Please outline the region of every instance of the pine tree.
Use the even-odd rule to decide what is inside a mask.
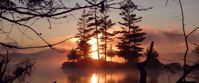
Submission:
[[[90,19],[93,21],[87,26],[95,28],[95,32],[94,30],[93,35],[95,35],[95,37],[97,40],[97,47],[98,61],[100,59],[100,55],[99,46],[99,38],[98,34],[100,33],[98,28],[100,24],[99,19],[99,18],[98,14],[100,10],[101,9],[96,6],[95,6],[91,8],[90,9],[90,14],[92,14],[92,16],[90,16]],[[96,4],[98,0],[92,0],[89,2],[91,2],[95,4]]]
[[[80,57],[77,52],[77,50],[73,48],[67,56],[68,60],[73,60],[71,61],[75,62],[75,60],[79,60],[80,58]]]
[[[88,24],[89,24],[91,20],[90,21],[89,16],[93,15],[88,13],[84,10],[80,18],[79,17],[79,22],[76,24],[79,26],[78,29],[79,33],[75,36],[78,38],[79,38],[77,50],[79,55],[84,57],[85,58],[89,56],[90,52],[91,46],[88,42],[90,39],[92,35],[91,32],[95,29],[88,26]]]
[[[146,50],[145,55],[147,57],[149,57],[148,64],[149,62],[148,66],[155,67],[159,66],[159,64],[161,64],[159,60],[158,59],[159,53],[153,48],[151,49],[150,47]],[[150,54],[150,55],[149,56],[149,54]]]
[[[151,58],[153,59],[157,59],[159,55],[159,54],[154,48],[152,49]],[[148,56],[150,49],[148,48],[145,53],[146,56]]]
[[[122,16],[123,22],[120,22],[118,23],[125,27],[122,27],[123,31],[121,31],[122,35],[119,39],[121,41],[119,41],[117,46],[119,50],[118,53],[119,56],[124,58],[126,63],[126,61],[130,62],[134,62],[138,61],[139,56],[143,55],[140,53],[144,50],[142,49],[144,48],[140,47],[141,43],[145,38],[144,36],[145,34],[140,27],[136,25],[136,23],[141,21],[141,17],[137,17],[135,13],[134,13],[137,7],[138,6],[135,6],[133,2],[130,0],[125,0],[125,1],[121,6],[121,10],[122,10],[120,14]]]
[[[78,43],[77,51],[79,56],[83,57],[84,58],[88,58],[91,52],[90,49],[91,51],[91,46],[88,42],[84,40],[80,40]]]
[[[102,55],[103,53],[105,57],[105,61],[106,61],[107,55],[107,46],[109,41],[110,43],[110,41],[114,35],[113,33],[108,32],[108,29],[112,28],[113,25],[115,25],[115,22],[114,24],[110,18],[109,20],[109,14],[108,16],[109,9],[109,5],[108,7],[107,3],[106,1],[104,7],[106,8],[101,12],[101,16],[100,21],[101,23],[99,31],[100,29],[100,33],[102,33],[102,35],[100,39],[102,40],[100,41],[104,43],[100,45],[102,50]]]
[[[107,57],[108,55],[111,59],[111,63],[112,62],[112,58],[116,56],[116,53],[112,47],[112,44],[111,44],[109,49],[107,51]]]

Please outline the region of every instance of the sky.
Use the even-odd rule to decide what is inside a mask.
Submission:
[[[142,21],[138,24],[142,29],[143,27],[143,31],[147,33],[146,38],[146,39],[143,43],[143,47],[148,47],[151,41],[155,41],[155,46],[158,51],[163,54],[178,53],[180,53],[184,51],[184,45],[181,26],[180,23],[181,23],[181,19],[180,14],[181,16],[178,0],[169,0],[167,7],[165,4],[166,0],[133,0],[135,3],[141,7],[145,8],[150,7],[154,7],[150,10],[146,11],[136,11],[137,16],[142,16]],[[69,13],[74,15],[69,17],[65,19],[55,20],[52,21],[52,29],[49,29],[49,25],[45,19],[41,20],[39,20],[33,25],[34,29],[40,33],[42,33],[42,37],[43,37],[48,41],[51,43],[59,41],[72,36],[76,34],[77,32],[77,28],[76,23],[77,25],[78,18],[82,11],[83,10],[80,10]],[[199,0],[181,0],[184,9],[185,17],[185,25],[187,32],[188,33],[199,25],[199,12],[199,8],[198,3],[199,5]],[[13,31],[10,36],[12,38],[18,41],[18,45],[24,46],[41,45],[45,44],[32,32],[30,30],[26,30],[26,28],[20,27],[21,31],[27,31],[25,32],[30,38],[26,37],[21,33],[19,29],[15,27],[12,31]],[[71,49],[76,46],[75,45],[75,39],[72,39],[58,46],[60,48]],[[120,11],[116,10],[112,10],[109,15],[113,21],[117,23],[117,22],[122,21],[120,16],[118,15]],[[199,31],[196,31],[190,38],[190,40],[196,43],[199,41],[198,37],[197,36],[199,35]],[[84,4],[83,0],[75,0],[67,2],[66,4],[74,5],[73,1],[74,2],[80,2],[80,4]],[[3,38],[6,36],[0,35],[0,40],[3,41],[7,41]],[[113,30],[119,28],[119,27],[118,23],[114,28]],[[5,23],[4,26],[12,26],[10,25]],[[195,49],[193,45],[191,49]],[[9,31],[9,29],[6,30]]]
[[[179,26],[181,18],[180,15],[180,9],[177,0],[175,1],[169,0],[168,4],[169,5],[165,6],[165,1],[167,0],[134,0],[136,4],[140,5],[142,7],[153,7],[153,9],[146,11],[141,11],[137,12],[137,15],[143,17],[142,22],[139,24],[142,26],[150,26],[150,27],[158,30],[165,29],[166,27],[171,28],[180,28],[175,26]],[[52,39],[69,35],[73,35],[77,33],[77,27],[76,25],[77,19],[81,13],[81,10],[78,11],[72,12],[73,15],[74,13],[74,18],[73,16],[66,18],[68,19],[54,20],[52,26],[54,28],[50,29],[47,27],[49,27],[48,22],[47,24],[45,20],[40,20],[39,22],[34,25],[33,25],[37,31],[41,32],[43,37],[47,39]],[[199,5],[198,7],[199,1],[197,0],[182,0],[182,2],[185,14],[185,23],[188,30],[190,30],[195,27],[198,26],[197,23],[199,20],[199,10],[198,12],[199,7]],[[112,10],[114,11],[110,12],[110,16],[114,22],[122,21],[121,20],[119,15],[118,15],[120,11],[116,10]],[[34,36],[32,36],[33,34],[31,35],[33,38],[37,38]],[[79,0],[76,0],[73,2],[77,1]]]
[[[142,16],[142,21],[138,24],[143,30],[146,34],[146,38],[142,44],[142,47],[146,48],[149,47],[151,41],[155,41],[154,47],[159,54],[159,60],[163,63],[175,63],[177,62],[182,63],[183,55],[185,48],[182,31],[181,24],[180,10],[178,0],[169,0],[167,7],[165,4],[166,0],[132,0],[141,7],[154,7],[150,10],[146,11],[136,11],[137,16]],[[59,53],[51,49],[41,49],[13,50],[19,53],[12,53],[18,58],[22,58],[23,59],[29,55],[28,58],[30,57],[36,59],[37,59],[37,72],[33,76],[31,80],[33,80],[37,83],[40,83],[36,81],[47,80],[49,83],[49,78],[53,81],[55,79],[59,80],[66,79],[64,74],[60,69],[61,64],[66,61],[66,56],[69,50],[75,47],[76,39],[71,39],[61,44],[56,46],[56,47],[61,49],[65,49],[66,53]],[[63,40],[72,36],[77,33],[77,19],[83,10],[78,11],[72,12],[70,13],[74,15],[65,19],[53,20],[52,25],[52,29],[49,29],[49,25],[45,19],[39,20],[33,25],[34,29],[40,33],[42,33],[42,37],[46,39],[48,42],[53,43]],[[185,19],[185,25],[187,33],[191,32],[195,28],[199,25],[199,0],[181,0],[184,9]],[[18,43],[17,45],[21,46],[25,46],[44,45],[43,41],[42,41],[31,31],[23,27],[18,28],[15,26],[12,31],[10,35],[11,38],[15,39]],[[110,13],[110,16],[114,22],[122,21],[118,15],[120,11],[116,10],[112,10]],[[199,43],[199,30],[198,30],[190,36],[189,41]],[[198,59],[191,53],[195,46],[190,43],[190,50],[188,55],[193,57],[188,57],[188,62]],[[7,23],[3,20],[3,24],[5,31],[10,31],[11,24]],[[9,43],[10,44],[14,44],[7,40],[5,35],[0,34],[0,41]],[[84,3],[83,0],[67,0],[72,3],[65,3],[71,5],[76,5],[72,2],[79,2],[82,4]],[[117,30],[120,26],[117,24],[112,30]],[[24,31],[29,37],[24,36],[20,31]],[[113,61],[118,61],[118,58],[114,58]],[[60,78],[60,74],[62,78]]]

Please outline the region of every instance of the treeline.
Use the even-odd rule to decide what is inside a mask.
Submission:
[[[141,21],[142,17],[136,16],[138,15],[134,12],[137,11],[137,6],[130,0],[126,0],[120,4],[120,10],[121,10],[119,14],[121,17],[122,21],[117,24],[121,25],[120,30],[115,31],[117,30],[112,29],[115,24],[110,17],[109,13],[110,11],[110,6],[109,6],[106,1],[102,6],[104,8],[94,7],[93,7],[89,9],[84,9],[78,22],[77,23],[78,29],[78,33],[75,37],[79,39],[77,42],[77,47],[72,49],[70,53],[68,54],[67,58],[72,61],[74,62],[89,57],[93,50],[91,50],[91,46],[92,45],[87,42],[92,38],[96,38],[97,42],[97,48],[98,60],[102,60],[107,61],[107,57],[110,57],[111,59],[117,55],[125,60],[125,63],[138,62],[139,62],[139,58],[143,55],[143,50],[144,48],[140,46],[142,42],[145,38],[146,33],[143,30],[137,23]],[[113,49],[113,41],[114,43],[116,39],[118,41],[116,45],[116,46],[118,50]],[[97,3],[96,0],[92,0],[92,3]],[[105,57],[100,58],[100,55],[102,55]]]

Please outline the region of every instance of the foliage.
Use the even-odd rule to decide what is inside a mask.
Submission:
[[[80,55],[78,53],[76,49],[72,49],[68,55],[67,56],[68,60],[71,61],[71,59],[74,63],[76,61],[74,60],[79,60],[80,59]]]
[[[35,62],[36,61],[32,60],[28,59],[28,60],[23,61],[17,64],[16,63],[15,70],[13,72],[13,76],[15,77],[13,77],[9,80],[16,79],[19,81],[20,81],[24,82],[27,76],[29,76],[33,73],[34,69],[33,70]]]
[[[121,15],[124,22],[118,22],[123,26],[125,27],[122,27],[123,31],[119,32],[123,35],[120,37],[119,36],[120,43],[119,41],[117,46],[119,50],[118,54],[120,58],[121,57],[122,57],[129,62],[133,61],[134,62],[138,61],[139,56],[143,55],[141,53],[143,50],[143,48],[139,46],[141,45],[140,41],[141,42],[145,39],[144,35],[147,33],[142,32],[142,30],[138,25],[137,27],[136,23],[141,21],[141,17],[136,17],[136,14],[134,14],[134,10],[135,11],[137,6],[135,6],[133,2],[130,0],[125,0],[125,1],[121,6],[121,10],[122,10],[120,14]]]
[[[93,33],[93,37],[94,35],[97,40],[97,48],[98,60],[100,57],[99,44],[99,39],[98,35],[100,32],[98,27],[100,26],[101,22],[98,20],[100,19],[99,15],[100,11],[99,13],[100,9],[101,8],[94,6],[96,7],[91,7],[89,13],[93,14],[91,15],[93,16],[90,16],[91,21],[88,26],[91,27],[95,28],[95,31]],[[92,3],[96,4],[99,0],[91,0]]]
[[[84,10],[80,18],[79,17],[79,21],[77,25],[79,26],[78,29],[79,33],[76,35],[77,39],[78,37],[80,41],[78,41],[78,45],[77,50],[79,55],[84,57],[88,57],[90,53],[91,46],[88,42],[92,36],[92,34],[91,34],[94,29],[94,28],[88,26],[91,20],[91,19],[88,18],[93,14],[88,13]]]
[[[0,83],[8,83],[21,82],[19,83],[25,82],[26,77],[30,76],[33,72],[34,71],[34,67],[35,61],[30,59],[25,60],[20,62],[13,66],[14,67],[13,69],[9,69],[10,67],[9,68],[10,59],[8,55],[8,52],[7,54],[3,55],[5,54],[0,54]]]
[[[111,59],[112,62],[112,58],[116,56],[116,51],[112,48],[112,44],[109,49],[107,51],[107,57],[108,55]]]
[[[84,58],[88,58],[91,52],[91,46],[88,42],[84,40],[80,40],[80,42],[78,42],[78,46],[77,49],[78,55],[84,57]]]
[[[102,35],[100,39],[102,43],[100,46],[102,48],[100,48],[102,51],[102,55],[103,53],[105,57],[105,61],[106,61],[107,51],[108,43],[111,42],[112,38],[114,35],[114,34],[109,32],[108,30],[112,28],[113,25],[115,25],[115,23],[113,23],[111,19],[109,17],[108,13],[110,10],[109,9],[109,5],[108,7],[107,3],[105,3],[105,8],[103,12],[101,12],[100,23],[101,23],[100,26],[100,30],[99,28],[100,32],[101,34],[102,32]]]
[[[149,47],[146,55],[148,55],[145,61],[136,63],[136,65],[140,73],[140,81],[139,79],[140,82],[138,83],[147,83],[147,72],[146,67],[150,62],[150,61],[152,58],[152,54],[154,42],[152,40],[150,47]]]
[[[152,55],[150,55],[152,59],[157,59],[159,55],[159,54],[153,47],[151,54]],[[148,53],[149,55],[150,49],[148,48],[145,53],[146,56],[149,56]]]

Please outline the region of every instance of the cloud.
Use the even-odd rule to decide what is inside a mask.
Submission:
[[[177,59],[181,59],[177,61],[182,61],[182,59],[184,59],[179,57],[183,57],[183,53],[185,52],[185,45],[183,33],[180,27],[175,25],[169,25],[158,29],[151,27],[153,26],[145,25],[141,25],[141,26],[146,33],[146,39],[143,44],[144,48],[145,47],[149,46],[151,41],[154,41],[155,43],[155,49],[159,52],[160,56],[160,58],[168,60]],[[198,31],[196,31],[189,37],[189,41],[195,42],[199,42],[199,40],[198,35],[199,35]],[[189,43],[190,52],[196,47],[193,44]],[[188,28],[187,31],[187,33],[190,33],[192,28]],[[194,57],[194,55],[190,53],[188,54],[192,57]],[[192,59],[193,61],[193,58],[189,58]],[[179,58],[176,58],[177,57]]]
[[[174,26],[172,27],[164,27],[160,29],[156,29],[150,26],[146,25],[142,25],[142,26],[144,30],[144,32],[148,33],[146,35],[146,37],[145,44],[150,42],[151,41],[155,41],[155,44],[157,48],[163,52],[176,52],[183,51],[185,45],[184,44],[184,37],[182,32],[179,27],[179,26],[172,25]],[[195,32],[197,33],[192,34],[189,38],[189,41],[196,42],[198,42],[199,40],[199,38],[196,37],[199,35],[199,33]],[[190,32],[191,31],[190,29],[186,32]],[[191,43],[190,46],[192,47]]]

